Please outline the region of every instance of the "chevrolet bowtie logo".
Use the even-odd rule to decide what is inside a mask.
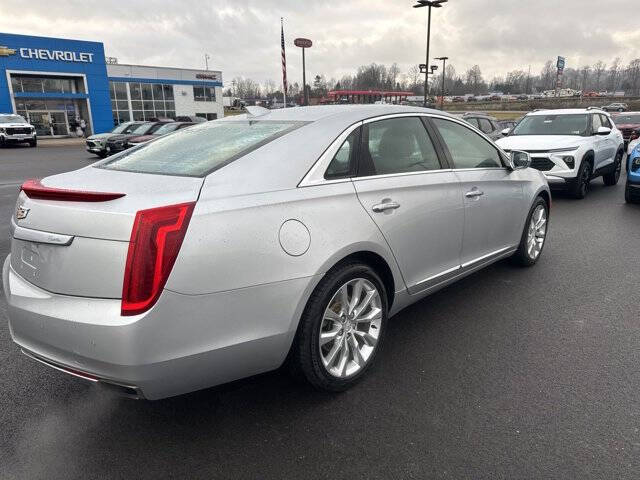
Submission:
[[[16,53],[16,50],[14,49],[9,48],[6,46],[1,46],[0,44],[0,56],[8,56]]]

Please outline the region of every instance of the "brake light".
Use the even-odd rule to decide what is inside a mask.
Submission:
[[[29,198],[36,199],[41,199],[63,201],[94,202],[103,202],[113,200],[125,196],[125,193],[111,193],[105,192],[85,191],[48,187],[42,185],[40,181],[35,179],[25,181],[20,188]]]
[[[159,297],[175,262],[185,235],[196,202],[179,204],[137,211],[130,239],[124,277],[121,311],[122,316],[136,315],[146,311],[152,307]]]

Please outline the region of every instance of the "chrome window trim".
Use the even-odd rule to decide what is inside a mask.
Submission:
[[[341,178],[337,179],[325,179],[324,175],[331,161],[348,136],[357,128],[370,123],[394,118],[411,117],[423,117],[438,118],[456,123],[479,135],[493,146],[500,156],[502,151],[487,135],[462,120],[447,114],[440,114],[432,112],[401,112],[403,113],[386,114],[364,119],[349,126],[330,144],[299,183],[297,187],[304,187],[364,180],[369,179],[388,178],[400,176],[456,171],[503,170],[509,170],[508,166],[459,169],[451,168],[413,172],[405,172],[389,174]]]

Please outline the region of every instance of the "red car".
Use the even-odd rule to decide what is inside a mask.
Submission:
[[[611,116],[616,126],[622,133],[625,144],[625,148],[630,140],[634,140],[637,136],[636,130],[640,129],[640,112],[624,112],[626,113],[615,114]]]

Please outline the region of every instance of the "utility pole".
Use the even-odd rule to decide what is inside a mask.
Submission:
[[[441,100],[441,110],[444,110],[444,106],[445,86],[446,64],[446,59],[447,61],[449,57],[444,56],[442,57],[436,57],[435,60],[442,60],[443,62],[442,79]]]
[[[205,70],[209,71],[208,70],[208,61],[210,58],[209,54],[207,53],[204,54],[205,62]]]

